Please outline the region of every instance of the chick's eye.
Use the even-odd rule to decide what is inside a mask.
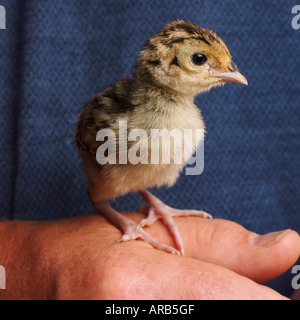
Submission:
[[[205,54],[200,53],[196,53],[192,55],[192,61],[195,65],[200,66],[204,64],[207,60],[207,58]]]

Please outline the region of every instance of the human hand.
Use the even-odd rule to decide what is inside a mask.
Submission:
[[[7,290],[0,290],[0,298],[6,299],[142,299],[284,299],[284,297],[272,290],[259,284],[274,278],[290,268],[299,256],[300,248],[300,239],[297,233],[289,230],[282,233],[269,234],[260,238],[255,234],[232,222],[224,220],[208,220],[197,218],[174,218],[183,237],[186,253],[185,257],[168,254],[154,249],[142,241],[116,242],[120,237],[120,232],[99,215],[95,214],[49,222],[7,222],[8,229],[2,233],[1,241],[5,240],[10,252],[7,259],[0,262],[7,270]],[[173,241],[163,225],[158,221],[146,230],[155,238],[169,245],[174,245]],[[125,214],[138,223],[141,219],[141,214]]]

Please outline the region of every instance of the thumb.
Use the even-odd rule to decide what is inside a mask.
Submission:
[[[259,236],[255,233],[249,231],[236,223],[224,220],[202,220],[200,224],[195,224],[197,227],[191,233],[191,228],[186,235],[186,247],[190,255],[196,258],[223,266],[260,283],[268,281],[278,276],[286,271],[295,263],[299,256],[300,252],[300,237],[295,231],[289,230],[274,232]]]
[[[191,217],[189,218],[176,218],[176,223],[183,238],[185,251],[187,257],[191,257],[221,266],[225,267],[239,274],[247,277],[257,282],[262,283],[270,280],[278,276],[286,271],[295,263],[299,256],[300,252],[300,237],[295,231],[287,230],[275,232],[260,236],[253,232],[248,231],[239,224],[226,220],[210,220]],[[174,246],[173,242],[167,231],[162,224],[156,224],[155,236],[164,242]]]

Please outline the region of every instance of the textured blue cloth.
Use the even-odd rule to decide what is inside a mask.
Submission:
[[[199,176],[182,176],[172,189],[152,190],[163,200],[174,207],[202,209],[217,217],[233,220],[258,233],[264,233],[287,228],[291,228],[300,232],[300,36],[300,30],[295,30],[291,27],[293,0],[249,0],[245,1],[227,0],[158,0],[71,0],[41,1],[1,0],[0,4],[6,8],[6,30],[0,30],[0,134],[1,166],[0,193],[1,207],[0,216],[12,219],[52,219],[77,215],[93,211],[86,194],[86,181],[73,141],[76,119],[86,101],[107,86],[123,76],[130,76],[138,53],[145,41],[168,22],[180,18],[211,29],[218,33],[227,44],[239,69],[247,76],[249,87],[231,84],[200,96],[195,100],[203,114],[207,128],[205,147],[205,165],[203,174]],[[115,201],[115,207],[124,210],[136,210],[142,201],[139,195],[130,195]],[[287,273],[269,285],[287,295],[291,290],[291,273]]]

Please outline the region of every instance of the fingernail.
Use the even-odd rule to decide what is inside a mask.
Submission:
[[[291,230],[289,229],[285,230],[276,232],[269,233],[264,235],[255,237],[253,240],[253,245],[257,247],[268,247],[274,244],[275,243],[287,233],[287,232]]]

